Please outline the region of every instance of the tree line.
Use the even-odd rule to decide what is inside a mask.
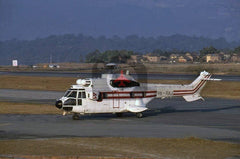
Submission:
[[[102,52],[98,51],[100,50],[96,50],[93,52],[91,52],[86,55],[86,59],[85,62],[90,63],[111,63],[109,62],[118,63],[126,63],[127,60],[130,59],[131,55],[135,54],[134,53],[133,51],[121,50],[109,50]]]
[[[132,55],[142,55],[142,53],[135,52],[131,51],[123,50],[109,50],[102,52],[98,51],[100,50],[95,50],[95,51],[88,53],[86,56],[85,62],[90,63],[112,63],[110,62],[117,63],[126,63],[129,58],[130,60],[131,56]],[[240,57],[240,46],[233,49],[221,50],[223,49],[216,49],[215,47],[211,46],[203,48],[199,51],[200,53],[199,55],[200,59],[209,54],[217,54],[221,52],[223,52],[226,54],[238,54]],[[148,55],[155,56],[164,56],[168,59],[171,54],[175,54],[182,55],[186,54],[186,51],[177,50],[175,49],[170,51],[166,51],[158,49],[156,49],[149,53],[148,54]]]
[[[108,50],[121,50],[114,53],[114,54],[124,54],[119,57],[120,58],[120,62],[126,59],[130,54],[130,53],[145,54],[148,52],[152,52],[156,54],[164,54],[175,51],[180,52],[199,52],[203,48],[210,46],[212,46],[217,49],[232,49],[240,45],[240,42],[227,42],[224,38],[212,39],[201,37],[193,37],[182,35],[163,36],[155,37],[141,37],[134,35],[127,36],[123,38],[116,36],[109,38],[103,36],[97,37],[86,36],[81,34],[77,35],[71,34],[65,34],[63,35],[52,35],[45,38],[39,38],[32,40],[16,40],[16,39],[4,41],[0,41],[0,52],[1,56],[0,61],[0,65],[10,65],[13,59],[17,59],[20,64],[30,65],[40,63],[48,63],[51,56],[54,62],[82,62],[86,61],[90,62],[88,56],[91,55],[87,55],[97,50],[102,53],[97,53],[100,58],[99,59],[103,61],[116,61],[116,57]],[[132,50],[130,51],[125,51],[127,53],[123,53],[124,50]]]

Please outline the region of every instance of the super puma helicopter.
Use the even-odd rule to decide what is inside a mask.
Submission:
[[[149,102],[155,98],[159,98],[163,99],[169,97],[181,96],[188,102],[197,101],[195,100],[204,99],[199,95],[208,80],[222,80],[210,78],[211,74],[205,71],[201,72],[199,76],[190,84],[186,85],[168,84],[154,84],[140,83],[135,80],[131,75],[125,74],[121,70],[121,74],[114,74],[110,73],[106,74],[102,74],[102,78],[95,78],[79,79],[76,81],[76,85],[72,85],[70,89],[67,90],[63,97],[62,97],[56,101],[56,107],[63,110],[63,115],[66,115],[68,113],[73,113],[73,119],[75,120],[79,119],[79,115],[101,113],[112,113],[122,117],[122,113],[126,112],[130,112],[135,113],[138,118],[143,117],[142,112],[148,109],[146,106]]]

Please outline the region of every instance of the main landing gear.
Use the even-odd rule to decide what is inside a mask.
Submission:
[[[142,118],[143,116],[143,114],[141,113],[136,113],[137,118]]]
[[[136,113],[136,117],[138,118],[142,118],[143,116],[143,114],[141,113]],[[118,117],[122,117],[123,115],[123,113],[116,113],[117,118]]]
[[[74,113],[72,117],[73,120],[79,120],[80,119],[80,115],[76,113]]]
[[[72,117],[73,120],[79,120],[80,118],[80,114],[76,113],[74,113]],[[143,116],[143,114],[139,112],[140,113],[136,113],[136,117],[138,118],[142,118]],[[117,117],[122,117],[123,115],[123,113],[116,113]]]
[[[122,117],[123,115],[123,113],[116,113],[117,118],[118,117]]]

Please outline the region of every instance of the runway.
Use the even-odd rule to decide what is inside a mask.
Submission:
[[[9,89],[0,89],[0,101],[7,101],[16,102],[33,103],[38,103],[49,104],[53,104],[53,106],[57,98],[61,97],[64,93],[65,92],[51,91],[43,91],[27,90]]]
[[[28,76],[51,77],[67,77],[84,78],[101,77],[101,73],[89,73],[71,72],[59,72],[55,71],[47,72],[23,72],[20,71],[16,72],[0,72],[0,75],[20,76]],[[150,73],[146,74],[131,74],[134,78],[138,80],[141,79],[161,80],[194,80],[199,75],[183,74],[163,74]],[[218,78],[223,80],[224,81],[240,81],[240,77],[237,75],[213,75],[213,78]]]
[[[149,110],[144,113],[144,117],[140,119],[135,117],[135,115],[131,113],[126,113],[123,117],[119,118],[112,114],[99,114],[82,116],[80,120],[74,121],[71,119],[71,115],[66,116],[56,115],[30,115],[8,114],[0,114],[0,139],[14,139],[37,138],[48,138],[71,137],[148,137],[171,138],[180,138],[193,136],[201,138],[226,141],[235,142],[240,143],[240,100],[232,100],[224,99],[208,98],[204,101],[199,101],[188,103],[181,98],[173,98],[171,99],[163,99],[165,100],[156,99],[148,104]],[[55,98],[60,97],[63,92],[14,90],[7,90],[0,89],[0,100],[8,100],[34,102],[45,102],[49,103],[54,102]],[[11,94],[13,95],[7,99],[6,95],[1,94],[4,92]],[[41,99],[34,97],[39,97],[40,95]]]

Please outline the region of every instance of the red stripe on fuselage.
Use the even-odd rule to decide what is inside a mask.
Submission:
[[[185,94],[189,93],[187,94],[193,94],[192,92],[194,91],[194,93],[198,90],[199,90],[199,88],[207,81],[205,80],[201,80],[201,81],[194,89],[188,90],[174,90],[173,92],[174,94],[173,95]],[[212,75],[208,75],[203,78],[210,78],[208,77]]]
[[[199,86],[195,88],[193,92],[189,92],[177,93],[173,93],[173,95],[184,95],[193,94],[197,92],[206,82],[206,80],[202,80],[200,83],[202,84],[198,85]],[[195,91],[195,89],[196,89],[196,90]]]

